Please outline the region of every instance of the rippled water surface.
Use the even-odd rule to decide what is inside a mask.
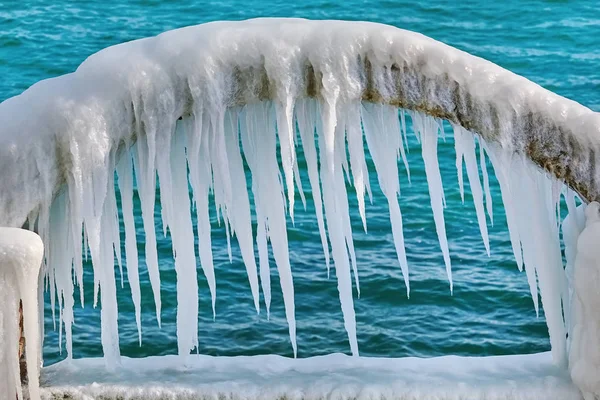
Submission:
[[[454,1],[384,1],[374,4],[365,1],[249,2],[234,0],[214,2],[132,1],[121,4],[57,0],[51,3],[36,1],[0,1],[0,100],[16,95],[37,81],[73,71],[90,54],[111,45],[159,33],[169,29],[216,20],[237,20],[260,16],[299,17],[318,19],[370,20],[420,32],[501,65],[550,89],[600,112],[600,11],[595,1],[524,1],[520,2]],[[409,139],[412,185],[401,168],[401,201],[408,258],[411,273],[411,296],[408,300],[395,253],[385,200],[380,192],[372,164],[371,184],[374,189],[373,203],[367,206],[368,233],[363,232],[352,188],[349,193],[362,296],[355,301],[359,345],[362,355],[398,356],[477,355],[528,353],[549,350],[548,332],[542,315],[536,318],[525,275],[517,270],[512,254],[497,181],[491,180],[494,203],[494,226],[490,226],[491,257],[487,258],[477,225],[474,208],[468,193],[464,205],[460,202],[451,136],[438,148],[448,206],[445,215],[454,275],[454,292],[451,296],[434,226],[419,145],[414,138]],[[257,317],[238,248],[234,245],[233,264],[228,261],[224,228],[214,222],[213,245],[217,278],[217,319],[213,321],[207,282],[199,269],[200,299],[199,337],[201,353],[214,355],[271,354],[292,355],[275,266],[271,263],[273,298],[270,322],[264,312]],[[295,287],[299,357],[335,352],[349,352],[334,275],[328,280],[314,213],[311,196],[304,213],[298,200],[295,226],[289,225],[289,243]],[[169,238],[159,240],[163,306],[163,329],[157,327],[150,284],[143,263],[143,233],[140,222],[138,236],[141,259],[143,344],[140,348],[126,275],[123,289],[119,291],[119,324],[122,355],[133,356],[172,354],[176,352],[175,320],[176,312],[175,275]],[[101,356],[99,309],[92,308],[93,288],[90,265],[87,265],[86,308],[75,308],[74,357]],[[45,363],[50,364],[64,357],[58,350],[58,334],[54,332],[50,306],[46,307]],[[305,166],[301,164],[305,191],[309,194]],[[163,231],[157,209],[157,230]]]

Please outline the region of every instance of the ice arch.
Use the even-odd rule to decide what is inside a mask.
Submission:
[[[121,260],[114,182],[115,170],[123,202],[127,266],[139,327],[139,296],[137,254],[131,201],[133,173],[137,180],[146,235],[146,257],[159,323],[161,302],[153,215],[156,177],[160,180],[162,218],[172,237],[178,283],[178,306],[177,325],[179,353],[185,356],[197,343],[196,261],[189,203],[194,202],[198,215],[199,259],[215,296],[207,212],[210,191],[227,228],[239,241],[257,311],[260,281],[268,306],[270,289],[265,272],[267,244],[271,242],[283,290],[292,346],[296,349],[293,287],[285,227],[286,212],[293,217],[297,172],[295,147],[301,143],[306,155],[326,261],[332,253],[346,328],[353,354],[358,354],[352,300],[352,271],[356,269],[343,171],[351,172],[364,224],[364,195],[369,193],[363,139],[374,160],[380,186],[388,201],[398,259],[409,292],[409,283],[400,209],[397,158],[404,153],[401,131],[406,132],[404,109],[409,112],[422,146],[437,232],[451,283],[451,273],[443,216],[444,197],[439,174],[436,150],[441,118],[452,122],[457,140],[457,165],[465,162],[473,191],[483,240],[487,243],[486,220],[483,199],[489,190],[479,182],[475,138],[479,138],[480,160],[487,153],[494,165],[502,187],[513,248],[519,267],[525,266],[536,308],[538,283],[547,318],[555,362],[566,365],[569,292],[562,262],[556,206],[563,182],[587,201],[600,199],[596,155],[600,142],[600,115],[493,64],[413,32],[373,23],[279,19],[263,19],[238,22],[218,22],[175,30],[153,37],[111,47],[89,57],[74,73],[43,81],[0,105],[0,171],[0,225],[35,228],[46,245],[44,271],[67,336],[67,353],[71,356],[71,329],[75,290],[72,273],[80,289],[82,282],[82,240],[89,247],[94,267],[95,299],[100,293],[102,306],[102,343],[107,364],[114,367],[119,361],[113,252]],[[245,184],[242,154],[250,168],[259,229],[252,233],[248,193],[234,189]],[[276,151],[280,152],[284,176],[280,179]],[[566,190],[569,207],[574,209],[573,191]],[[187,167],[194,198],[188,197]],[[532,228],[543,240],[530,240]]]

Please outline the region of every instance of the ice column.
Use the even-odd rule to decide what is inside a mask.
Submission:
[[[43,254],[43,244],[40,237],[33,232],[15,228],[0,228],[0,392],[8,399],[23,398],[20,380],[18,352],[19,339],[18,334],[18,318],[19,300],[23,304],[23,324],[25,339],[25,351],[27,363],[29,398],[33,400],[39,400],[39,383],[38,378],[40,361],[39,357],[40,335],[38,313],[38,277]]]
[[[570,234],[565,235],[565,245],[569,250],[567,254],[567,263],[574,262],[573,271],[571,313],[572,319],[571,323],[570,338],[569,368],[573,381],[581,390],[585,400],[591,400],[598,399],[600,395],[600,344],[600,293],[598,289],[600,285],[600,250],[598,244],[600,240],[600,204],[592,202],[585,209],[585,227],[576,240],[576,254],[573,258],[573,234],[579,228],[571,220],[562,232],[566,233],[570,230]],[[577,218],[578,210],[574,210],[576,215],[569,214],[572,220]]]

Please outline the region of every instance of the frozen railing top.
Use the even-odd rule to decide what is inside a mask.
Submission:
[[[335,127],[336,109],[356,100],[386,103],[449,120],[483,136],[487,142],[496,142],[506,149],[525,154],[534,162],[568,184],[587,200],[600,200],[597,159],[600,142],[600,115],[577,103],[566,99],[496,65],[419,34],[376,23],[282,19],[256,19],[239,22],[216,22],[170,31],[157,36],[110,47],[91,56],[73,73],[39,82],[21,94],[0,104],[0,225],[21,226],[30,214],[47,207],[65,181],[77,183],[106,168],[107,161],[117,150],[134,142],[136,135],[148,135],[150,164],[160,141],[157,132],[173,130],[177,118],[207,110],[217,112],[227,107],[271,98],[287,117],[292,115],[295,99],[306,96],[319,98],[324,112],[325,130]],[[291,171],[285,171],[288,190],[292,181]]]

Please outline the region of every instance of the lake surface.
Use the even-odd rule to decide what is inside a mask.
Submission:
[[[132,1],[121,4],[95,1],[81,2],[58,0],[48,4],[40,1],[0,2],[0,101],[18,94],[37,81],[73,71],[89,55],[107,46],[160,33],[169,29],[216,20],[236,20],[265,16],[376,21],[414,30],[494,62],[528,78],[545,87],[600,112],[600,13],[596,1],[532,1],[508,2],[468,1],[429,1],[425,2],[385,1],[375,4],[363,1],[308,1],[298,4],[290,1],[250,2],[234,0],[190,4],[186,2]],[[349,193],[362,296],[355,300],[358,339],[361,356],[435,356],[449,354],[478,356],[529,353],[549,350],[548,334],[543,315],[536,317],[524,272],[519,272],[513,258],[498,185],[492,176],[491,187],[494,203],[494,225],[489,224],[491,255],[488,259],[480,235],[468,186],[464,206],[460,201],[452,137],[439,145],[439,157],[447,204],[445,218],[454,275],[454,292],[451,296],[434,224],[419,145],[413,135],[409,141],[412,184],[408,182],[402,166],[400,176],[402,192],[400,200],[411,280],[411,296],[408,300],[395,253],[386,202],[379,189],[374,169],[370,164],[373,203],[367,205],[368,233],[363,232],[354,193]],[[198,265],[200,290],[199,353],[213,355],[242,355],[269,354],[292,355],[275,264],[271,263],[273,300],[269,322],[264,311],[256,316],[244,266],[235,240],[232,264],[228,259],[224,226],[217,225],[214,211],[212,236],[217,280],[217,318],[213,322],[208,285]],[[288,225],[290,257],[294,276],[299,357],[350,351],[340,309],[335,275],[328,279],[303,159],[300,166],[308,201],[305,213],[297,196],[295,226]],[[175,275],[170,240],[158,233],[163,305],[162,329],[157,328],[153,299],[143,256],[143,234],[138,201],[137,210],[142,298],[143,345],[138,347],[136,324],[126,275],[123,289],[118,290],[121,354],[136,357],[177,353]],[[86,265],[86,307],[75,306],[74,357],[101,356],[100,311],[92,307],[93,291],[90,265]],[[44,355],[46,365],[64,358],[64,350],[60,355],[47,293]],[[159,209],[156,210],[157,232],[162,232]]]

